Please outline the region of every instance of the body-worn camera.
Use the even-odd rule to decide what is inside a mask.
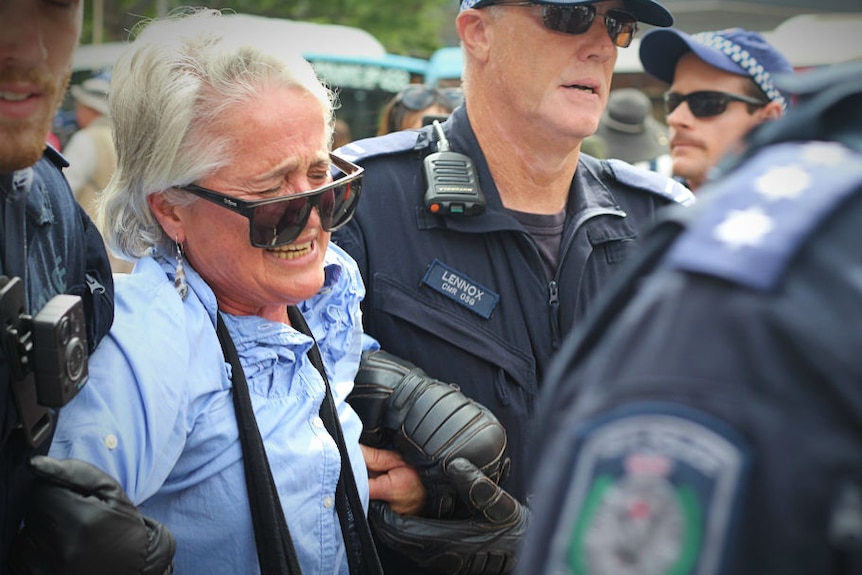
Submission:
[[[3,344],[10,362],[13,389],[20,419],[28,442],[35,446],[41,443],[50,431],[53,421],[49,408],[61,407],[70,401],[86,383],[88,378],[88,354],[85,319],[81,297],[63,294],[55,296],[33,317],[25,313],[24,285],[20,278],[1,276],[0,281],[0,319],[3,329]]]

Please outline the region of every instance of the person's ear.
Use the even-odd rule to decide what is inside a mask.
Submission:
[[[490,26],[488,25],[492,16],[488,10],[481,10],[469,9],[459,13],[456,19],[456,28],[464,50],[470,53],[473,57],[483,61],[487,60],[489,49],[489,37]]]
[[[783,114],[784,110],[780,102],[772,101],[762,108],[762,118],[765,120],[774,120],[780,118]]]
[[[183,242],[185,237],[183,222],[176,205],[167,199],[167,192],[157,192],[147,196],[147,202],[153,214],[167,236],[179,243]]]

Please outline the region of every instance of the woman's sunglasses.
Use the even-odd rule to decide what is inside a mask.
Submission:
[[[611,39],[617,47],[629,47],[637,30],[637,20],[634,15],[622,10],[612,9],[603,14],[598,12],[594,4],[580,5],[550,5],[537,2],[493,2],[486,5],[513,6],[542,6],[542,24],[549,30],[572,35],[584,34],[589,30],[597,15],[602,16]]]
[[[698,91],[683,95],[679,93],[669,91],[664,94],[664,99],[666,114],[670,115],[682,102],[687,102],[689,109],[694,117],[704,118],[717,116],[725,112],[729,104],[734,101],[743,102],[750,105],[761,107],[766,105],[770,102],[754,98],[718,91]]]
[[[422,85],[416,85],[404,88],[398,95],[395,101],[401,104],[406,108],[413,111],[423,110],[429,107],[434,103],[438,103],[453,110],[463,102],[463,91],[459,88],[441,88],[437,89]]]
[[[348,223],[353,216],[361,193],[361,178],[365,169],[330,153],[331,162],[343,174],[338,179],[317,189],[258,201],[246,201],[194,184],[176,187],[248,218],[250,223],[250,240],[253,247],[270,248],[290,244],[297,239],[307,224],[312,208],[317,208],[324,231],[333,231]]]

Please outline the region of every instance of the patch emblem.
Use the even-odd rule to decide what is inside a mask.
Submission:
[[[463,274],[435,259],[429,266],[423,279],[422,283],[486,319],[490,317],[499,300],[499,295]]]
[[[588,429],[575,459],[563,515],[552,549],[556,564],[550,572],[577,575],[714,575],[719,574],[728,545],[728,530],[739,498],[748,458],[740,440],[733,431],[701,412],[662,404],[642,404],[613,413]]]

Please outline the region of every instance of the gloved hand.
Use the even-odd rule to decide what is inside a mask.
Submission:
[[[444,520],[399,515],[393,512],[387,504],[372,500],[369,515],[370,521],[380,541],[403,554],[425,569],[441,575],[505,575],[512,573],[517,563],[517,553],[529,520],[529,510],[492,481],[467,459],[457,457],[444,468],[450,480],[457,488],[462,499],[469,502],[473,515],[468,519]]]
[[[364,353],[352,393],[347,399],[362,420],[364,429],[360,440],[363,444],[378,448],[394,449],[402,455],[405,461],[420,472],[427,494],[423,516],[435,518],[468,518],[472,512],[457,498],[456,491],[443,469],[455,458],[467,458],[495,483],[501,483],[508,474],[507,436],[503,427],[488,409],[464,395],[457,387],[432,378],[415,365],[383,351]]]
[[[175,543],[169,529],[157,522],[141,515],[115,480],[94,466],[79,460],[58,460],[43,456],[34,456],[29,463],[36,479],[25,513],[24,524],[12,547],[9,562],[14,575],[164,575],[171,574]]]

